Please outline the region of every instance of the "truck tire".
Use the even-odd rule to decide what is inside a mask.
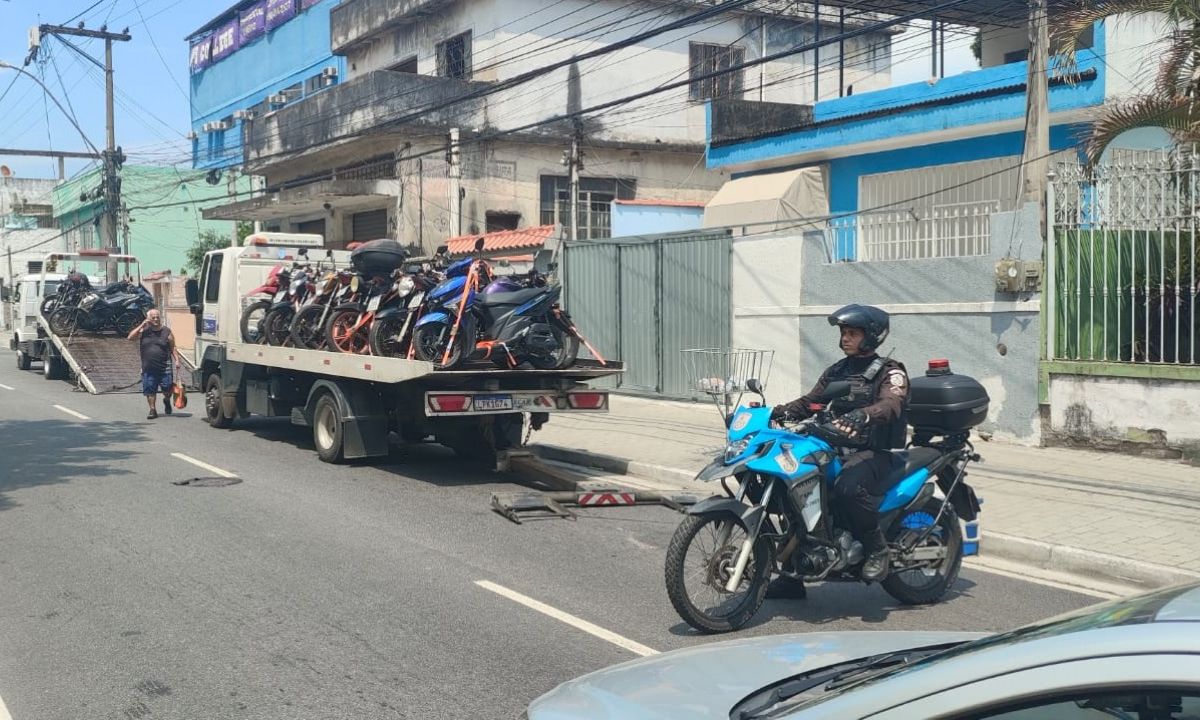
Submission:
[[[48,354],[42,358],[42,373],[44,379],[50,381],[61,379],[61,360]]]
[[[23,350],[17,350],[16,353],[17,368],[22,371],[26,371],[30,369],[32,360],[29,354]]]
[[[210,426],[220,429],[229,428],[232,424],[232,418],[225,416],[222,406],[222,386],[220,374],[211,374],[205,384],[205,418]]]
[[[343,461],[343,452],[344,430],[337,401],[332,394],[326,392],[319,397],[314,407],[312,422],[314,445],[320,458],[323,462],[336,464]]]

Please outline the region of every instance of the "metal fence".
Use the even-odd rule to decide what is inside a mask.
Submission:
[[[1196,316],[1198,247],[1197,218],[1200,195],[1200,158],[1192,147],[1170,152],[1116,154],[1111,161],[1091,169],[1072,164],[1059,164],[1048,195],[1049,213],[1054,226],[1048,237],[1048,355],[1059,360],[1195,365],[1200,329]]]
[[[988,255],[990,251],[990,216],[1001,209],[1000,201],[975,201],[956,203],[936,204],[919,211],[911,208],[885,212],[855,214],[830,220],[827,231],[834,261],[888,261]]]
[[[626,372],[607,386],[635,393],[674,398],[699,397],[685,365],[683,350],[700,347],[725,348],[730,344],[732,316],[730,292],[731,235],[726,231],[697,232],[567,243],[564,253],[563,270],[566,305],[577,325],[603,355],[625,361]]]

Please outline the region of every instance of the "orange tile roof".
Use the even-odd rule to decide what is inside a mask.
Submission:
[[[476,241],[480,238],[484,239],[484,253],[500,250],[540,248],[553,236],[557,229],[555,225],[540,226],[482,234],[466,235],[452,238],[447,241],[448,252],[452,255],[467,255],[473,252]]]

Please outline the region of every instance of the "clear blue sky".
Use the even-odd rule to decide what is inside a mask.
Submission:
[[[183,38],[232,4],[230,0],[0,0],[0,59],[19,65],[27,55],[27,29],[41,23],[65,24],[81,13],[88,27],[96,28],[107,22],[111,31],[129,28],[133,41],[115,44],[117,141],[135,163],[165,164],[185,161],[191,144],[183,138],[189,130],[187,46]],[[71,124],[31,79],[20,75],[0,103],[0,147],[27,149],[86,150],[85,144]],[[24,69],[39,75],[65,106],[68,99],[85,134],[100,148],[105,144],[103,77],[101,70],[58,40],[46,38],[40,60]],[[893,76],[895,82],[913,82],[928,78],[928,38],[916,28],[895,38]],[[48,158],[0,158],[19,177],[55,177],[57,162]],[[966,36],[948,38],[947,73],[952,74],[975,67]],[[71,38],[80,47],[102,61],[103,41]],[[5,91],[18,73],[0,68],[0,94]],[[68,161],[68,176],[88,166],[88,161]]]

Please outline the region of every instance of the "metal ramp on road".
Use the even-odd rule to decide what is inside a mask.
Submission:
[[[47,331],[48,337],[55,345],[83,388],[92,394],[127,392],[140,392],[141,376],[141,364],[138,344],[116,335],[77,334],[64,339]]]

